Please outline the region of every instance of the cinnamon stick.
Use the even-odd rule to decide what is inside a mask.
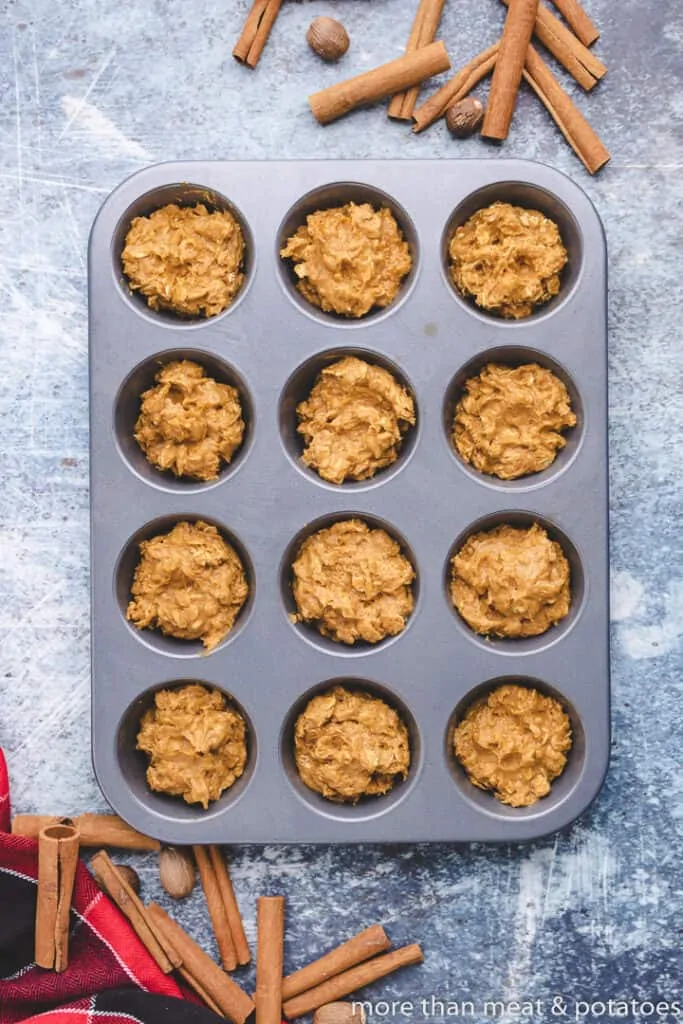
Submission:
[[[450,68],[450,62],[443,42],[437,41],[404,56],[314,94],[309,97],[309,104],[316,119],[322,124],[330,123],[359,106],[372,103],[418,84]]]
[[[445,0],[420,0],[405,52],[410,53],[433,42],[435,38],[444,5]],[[388,116],[393,119],[410,121],[419,95],[419,86],[415,86],[405,91],[395,94],[390,101],[388,108]]]
[[[550,69],[533,47],[529,45],[525,64],[524,77],[548,111],[567,141],[590,173],[595,175],[610,159],[610,154],[593,129],[558,82]]]
[[[589,91],[604,77],[608,70],[605,64],[600,60],[556,17],[544,5],[539,5],[534,30],[536,37],[543,44],[582,87]],[[510,0],[502,0],[507,5]]]
[[[160,850],[159,841],[138,832],[116,815],[87,813],[72,818],[68,817],[37,815],[16,815],[12,821],[12,833],[36,839],[43,828],[54,825],[73,825],[79,830],[81,847],[114,847],[133,850]]]
[[[226,863],[217,845],[210,845],[208,850],[224,907],[235,950],[238,965],[247,965],[251,960],[251,954],[245,933],[243,923]]]
[[[526,53],[533,33],[538,7],[538,0],[510,0],[509,6],[493,76],[481,135],[489,139],[502,140],[507,138],[523,73]]]
[[[253,6],[246,20],[240,37],[233,50],[233,58],[253,69],[257,65],[281,6],[283,0],[254,0]]]
[[[256,1024],[280,1024],[281,1018],[283,967],[284,925],[284,914],[285,902],[284,897],[259,897],[257,905],[257,930],[256,991],[255,995],[256,1013]]]
[[[35,930],[35,960],[37,965],[61,973],[68,965],[69,925],[70,911],[75,875],[79,857],[79,833],[74,826],[52,825],[40,831],[38,842],[38,879]]]
[[[565,19],[575,34],[586,47],[591,46],[600,36],[599,30],[577,0],[552,0],[553,4]]]
[[[283,1008],[284,1016],[289,1019],[301,1016],[312,1011],[325,1004],[340,999],[373,982],[403,967],[422,962],[425,958],[419,945],[415,944],[406,946],[363,963],[285,1002]]]
[[[499,47],[498,42],[477,55],[419,107],[413,114],[414,125],[412,130],[416,133],[422,131],[444,116],[448,107],[466,96],[494,67]]]
[[[203,987],[191,974],[185,967],[179,967],[179,973],[188,986],[192,988],[195,992],[214,1013],[221,1017],[225,1017],[225,1015],[217,1004]]]
[[[203,987],[184,966],[180,955],[166,932],[160,928],[157,922],[146,907],[146,920],[162,948],[173,965],[185,981],[200,997],[211,1010],[220,1016],[224,1016],[220,1009]]]
[[[197,845],[192,847],[198,868],[208,910],[223,966],[226,971],[233,971],[237,966],[237,956],[225,908],[212,862],[208,852],[204,847]]]
[[[182,958],[183,969],[210,998],[219,1009],[221,1013],[235,1024],[243,1024],[255,1008],[253,1001],[187,934],[161,907],[152,902],[145,910],[159,932],[163,932]]]
[[[173,965],[158,940],[147,918],[145,908],[124,877],[113,864],[105,851],[99,851],[91,860],[90,865],[99,884],[128,919],[136,933],[162,971],[167,974],[173,970]]]
[[[379,924],[375,924],[358,933],[349,940],[305,967],[287,976],[283,981],[282,994],[284,1000],[289,1000],[303,992],[313,988],[355,966],[388,949],[391,944],[386,932]]]

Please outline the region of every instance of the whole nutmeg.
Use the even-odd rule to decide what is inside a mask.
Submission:
[[[190,851],[177,847],[163,847],[159,854],[159,874],[162,887],[173,899],[183,899],[190,895],[194,888],[196,881],[196,868],[194,860]]]
[[[139,895],[141,886],[139,875],[133,868],[128,865],[120,864],[114,864],[114,866],[123,877],[136,895]]]
[[[311,49],[324,60],[332,62],[341,58],[348,50],[350,42],[347,32],[343,25],[336,20],[325,16],[319,16],[311,23],[306,34],[306,39]]]
[[[482,103],[474,97],[466,97],[447,108],[446,114],[446,123],[449,130],[454,137],[461,138],[466,138],[475,132],[483,122],[484,110]]]
[[[313,1017],[313,1024],[366,1024],[366,1014],[361,1004],[340,1001],[323,1005],[316,1010]]]

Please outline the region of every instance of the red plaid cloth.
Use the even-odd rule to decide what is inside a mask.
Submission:
[[[162,973],[116,906],[99,890],[82,861],[78,866],[73,894],[68,969],[60,974],[38,968],[34,962],[34,927],[37,885],[37,841],[10,834],[10,798],[6,762],[0,749],[0,1024],[15,1024],[21,1020],[49,1024],[181,1024],[209,1024],[217,1018],[205,1008],[182,1000],[183,994],[174,979]]]

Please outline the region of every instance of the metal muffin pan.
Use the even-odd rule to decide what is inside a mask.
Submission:
[[[135,827],[168,843],[290,842],[517,841],[537,837],[564,827],[586,809],[601,787],[609,757],[608,538],[606,319],[606,249],[600,220],[584,192],[557,171],[526,161],[422,161],[388,162],[175,162],[150,167],[129,178],[106,200],[93,226],[90,247],[93,760],[100,786],[114,809]],[[323,638],[311,627],[292,624],[291,560],[300,540],[319,527],[353,514],[386,528],[399,540],[416,569],[415,609],[403,633],[375,646],[346,647]],[[200,201],[233,209],[243,224],[247,245],[245,285],[233,306],[214,319],[189,321],[154,312],[125,286],[119,259],[130,219],[170,202]],[[494,641],[475,636],[453,609],[448,594],[449,558],[469,532],[499,523],[530,524],[538,520],[562,543],[572,567],[572,608],[566,621],[539,638]],[[250,596],[232,632],[214,652],[204,656],[201,646],[134,629],[124,618],[139,542],[183,519],[214,522],[238,549],[249,575]],[[449,442],[451,411],[465,380],[491,358],[515,364],[533,359],[559,373],[570,388],[579,422],[553,466],[539,475],[504,484],[466,467]],[[302,465],[294,410],[324,364],[354,351],[391,369],[413,390],[418,416],[397,463],[368,482],[332,486]],[[414,265],[394,305],[354,322],[315,311],[295,290],[290,267],[277,256],[279,247],[310,211],[354,199],[392,207],[412,248]],[[524,681],[560,698],[571,716],[575,738],[568,765],[548,797],[527,809],[509,809],[471,784],[449,750],[453,726],[473,698],[504,680]],[[308,697],[338,682],[376,692],[397,707],[409,728],[413,757],[409,777],[388,795],[347,806],[327,802],[300,783],[293,760],[293,722]],[[478,208],[499,199],[537,208],[557,220],[570,256],[560,295],[525,321],[506,322],[479,311],[455,292],[447,273],[447,242],[452,230]],[[140,717],[159,687],[200,681],[231,696],[248,721],[249,755],[246,773],[206,811],[149,791],[145,781],[146,757],[134,749]],[[162,362],[186,356],[241,390],[247,424],[244,446],[216,482],[178,481],[149,467],[131,436],[140,396]]]

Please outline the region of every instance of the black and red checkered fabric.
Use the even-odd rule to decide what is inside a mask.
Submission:
[[[185,999],[175,980],[161,972],[116,906],[99,890],[83,863],[78,864],[72,906],[68,969],[59,975],[36,966],[33,959],[34,931],[37,885],[37,841],[10,834],[10,796],[6,762],[0,749],[0,1024],[40,1020],[40,1024],[195,1024],[210,1024],[218,1018],[208,1010]]]

